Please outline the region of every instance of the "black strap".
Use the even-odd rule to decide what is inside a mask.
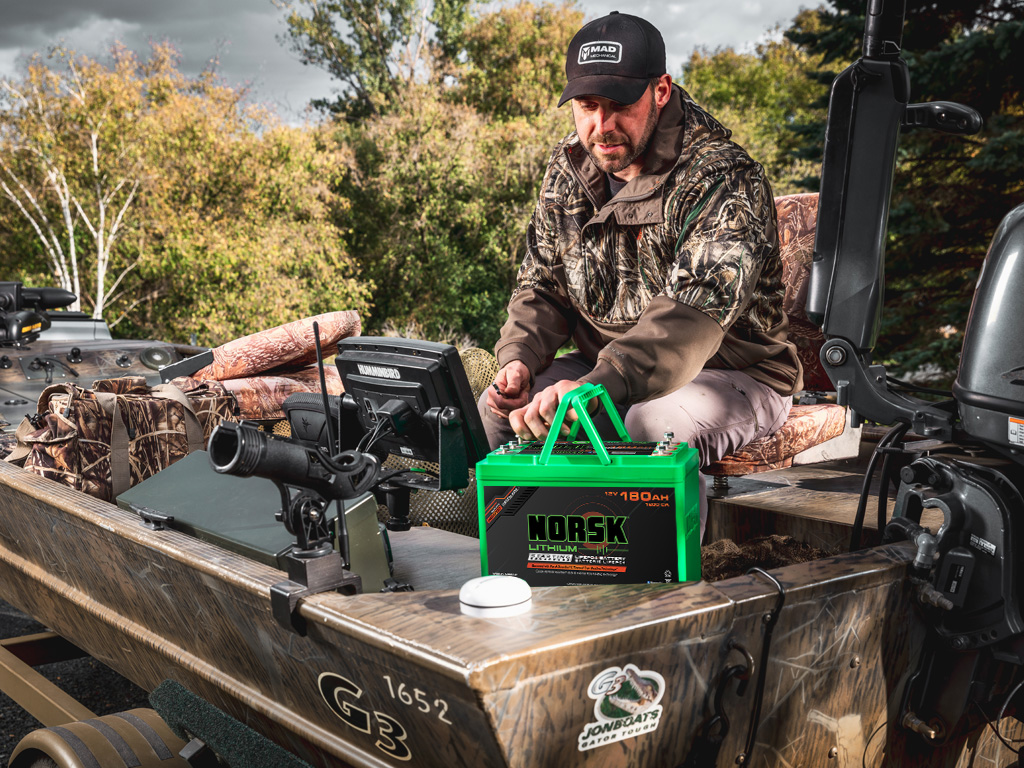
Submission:
[[[84,725],[91,726],[105,737],[118,754],[127,768],[137,768],[141,765],[141,761],[135,752],[122,736],[107,723],[99,719],[90,719],[80,722]]]
[[[678,768],[704,768],[717,764],[719,753],[730,728],[730,721],[723,705],[723,697],[729,683],[736,679],[736,695],[741,697],[745,694],[748,682],[755,673],[754,660],[750,653],[732,637],[728,644],[729,650],[737,650],[745,656],[745,664],[735,665],[725,668],[719,677],[711,705],[711,714],[702,727],[687,757]],[[774,629],[785,601],[785,589],[777,579],[760,568],[751,568],[746,573],[759,575],[770,581],[779,592],[774,608],[763,616],[763,623],[765,628],[753,704],[748,725],[744,751],[735,758],[736,765],[750,765],[754,743],[760,722],[764,690],[767,679],[766,671]]]
[[[51,727],[50,730],[58,735],[65,741],[82,763],[84,768],[103,768],[87,745],[78,736],[68,729],[62,726]]]
[[[175,755],[168,746],[165,741],[153,727],[138,716],[131,712],[120,712],[113,715],[127,722],[144,737],[157,756],[161,760],[168,760]]]
[[[725,692],[731,681],[736,680],[736,695],[742,697],[745,693],[748,681],[755,671],[753,656],[734,638],[729,639],[727,646],[730,650],[736,650],[743,655],[745,663],[731,666],[723,670],[718,679],[711,705],[711,715],[705,722],[687,758],[679,768],[705,768],[716,765],[722,745],[730,729],[730,722],[723,701]]]

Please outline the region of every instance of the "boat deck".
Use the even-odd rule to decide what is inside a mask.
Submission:
[[[730,479],[730,489],[723,498],[710,498],[706,542],[726,538],[742,543],[755,536],[774,534],[791,536],[802,542],[829,552],[843,552],[848,550],[866,469],[876,443],[864,441],[858,458],[806,465]],[[862,538],[864,546],[874,546],[881,542],[877,527],[878,492],[881,470],[878,466],[874,475],[865,515]],[[936,530],[943,520],[937,511],[927,509],[922,517],[922,523]],[[891,489],[886,508],[886,519],[891,518],[896,493]]]

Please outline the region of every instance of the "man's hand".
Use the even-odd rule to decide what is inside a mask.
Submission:
[[[513,411],[509,416],[510,424],[515,433],[524,439],[542,439],[548,435],[562,397],[581,386],[580,381],[570,380],[561,380],[539,392],[533,400],[526,406]],[[571,408],[567,413],[567,421],[577,421],[577,415]],[[569,426],[563,423],[560,430],[561,435],[568,435]]]
[[[529,370],[525,364],[518,360],[513,360],[505,365],[496,375],[494,383],[487,391],[487,405],[493,413],[503,418],[509,418],[510,413],[514,410],[523,407],[528,401],[531,379]]]

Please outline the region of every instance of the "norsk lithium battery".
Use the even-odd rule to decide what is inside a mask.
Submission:
[[[517,575],[535,586],[692,581],[700,579],[699,517],[696,451],[682,442],[632,442],[621,428],[625,440],[597,444],[595,429],[590,441],[554,440],[509,444],[489,454],[476,468],[483,574]]]

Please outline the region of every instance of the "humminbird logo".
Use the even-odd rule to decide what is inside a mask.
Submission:
[[[399,380],[401,377],[399,370],[394,368],[373,365],[357,364],[357,368],[361,374],[374,377]]]
[[[618,63],[621,62],[622,52],[622,47],[620,43],[612,41],[595,41],[581,46],[578,56],[578,64],[602,62]]]

